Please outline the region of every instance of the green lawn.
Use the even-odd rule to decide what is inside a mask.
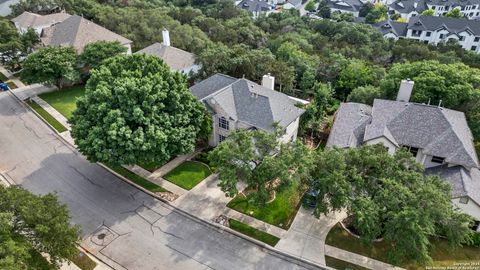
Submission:
[[[84,95],[85,91],[85,87],[83,85],[79,86],[75,86],[62,90],[46,93],[38,96],[43,99],[68,119],[70,119],[74,110],[76,109],[76,99]]]
[[[278,242],[280,240],[279,238],[275,236],[259,230],[241,222],[237,221],[238,220],[229,219],[229,222],[230,228],[236,231],[251,237],[267,244],[271,246],[275,246]]]
[[[332,268],[340,270],[368,270],[370,269],[366,268],[341,260],[329,256],[325,256],[326,265]]]
[[[298,182],[294,181],[291,185],[282,190],[277,192],[275,200],[264,207],[263,208],[248,202],[248,196],[246,197],[242,194],[237,195],[236,197],[227,204],[228,207],[268,223],[285,229],[289,228],[296,214],[300,205],[303,192]]]
[[[12,81],[8,81],[10,82],[7,82],[8,87],[12,90],[17,88],[17,85]]]
[[[340,248],[362,255],[386,262],[388,247],[384,242],[376,242],[370,247],[365,245],[358,239],[348,234],[338,223],[328,234],[326,240],[326,244]],[[431,256],[434,262],[433,265],[438,266],[452,266],[454,262],[465,261],[475,261],[480,263],[480,248],[463,246],[462,248],[452,249],[449,245],[447,241],[440,239],[433,239],[431,241],[433,245]],[[398,266],[400,266],[408,269],[423,269],[426,267],[410,262],[405,262]]]
[[[80,251],[78,255],[72,260],[73,263],[81,269],[84,270],[93,270],[96,266],[97,264],[84,253]]]
[[[193,160],[204,163],[205,164],[209,166],[211,171],[214,172],[218,171],[217,170],[217,168],[216,168],[212,165],[208,159],[208,154],[215,148],[208,148],[197,154],[193,159]]]
[[[68,130],[67,129],[66,127],[65,127],[52,116],[39,105],[35,102],[32,100],[31,99],[28,103],[33,110],[34,110],[52,126],[60,133]]]
[[[164,178],[165,179],[187,190],[191,190],[194,187],[204,179],[211,174],[210,168],[204,164],[199,162],[191,161],[186,161],[165,175]]]
[[[0,80],[4,82],[8,80],[8,78],[2,73],[0,73]]]
[[[167,192],[169,191],[156,184],[151,182],[144,178],[139,176],[120,166],[109,166],[110,168],[119,174],[130,180],[135,183],[152,192]]]

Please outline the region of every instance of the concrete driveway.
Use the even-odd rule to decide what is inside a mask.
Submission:
[[[287,261],[262,250],[257,246],[243,239],[227,233],[223,233],[195,220],[178,213],[168,205],[160,202],[120,180],[99,166],[89,162],[73,149],[66,145],[30,111],[18,103],[10,93],[0,93],[0,172],[37,195],[56,191],[61,202],[69,207],[72,218],[72,222],[81,226],[83,239],[82,245],[102,259],[120,269],[240,269],[302,269],[295,260]]]
[[[312,211],[301,207],[298,212],[291,226],[287,232],[278,243],[275,247],[280,250],[285,252],[308,260],[320,264],[325,265],[325,242],[327,234],[334,225],[346,217],[346,212],[336,212],[332,213],[327,216],[323,215],[318,218],[312,215]]]

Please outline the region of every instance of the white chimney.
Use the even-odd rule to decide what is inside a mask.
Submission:
[[[163,45],[167,46],[171,46],[169,32],[167,29],[164,29],[162,32],[163,41]]]
[[[412,81],[409,79],[405,80],[402,80],[400,86],[396,100],[399,101],[407,102],[411,99],[410,98],[414,85],[414,81]]]
[[[269,89],[274,90],[274,85],[275,77],[271,76],[269,72],[268,74],[263,76],[262,81],[262,86]]]
[[[416,2],[414,2],[413,5],[414,8],[416,9],[418,5],[418,3]]]

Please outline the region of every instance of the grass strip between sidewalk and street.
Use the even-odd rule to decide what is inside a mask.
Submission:
[[[169,192],[169,191],[154,183],[149,181],[143,177],[139,176],[132,172],[120,166],[107,166],[119,174],[135,183],[144,188],[152,192]]]
[[[93,270],[96,266],[97,264],[87,255],[84,252],[80,251],[78,255],[71,261],[82,270]]]
[[[251,237],[255,239],[265,243],[271,246],[275,246],[278,242],[281,239],[275,236],[259,230],[239,221],[233,219],[229,219],[229,222],[230,228],[236,231]]]
[[[51,115],[49,113],[33,100],[30,100],[26,103],[28,103],[33,110],[34,110],[46,121],[60,133],[67,131],[67,128],[65,127]]]

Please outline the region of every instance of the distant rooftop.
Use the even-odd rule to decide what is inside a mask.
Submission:
[[[182,70],[190,67],[195,64],[195,55],[189,52],[170,46],[166,46],[161,43],[155,43],[137,52],[138,53],[143,53],[156,56],[164,60],[169,67],[174,70]]]

